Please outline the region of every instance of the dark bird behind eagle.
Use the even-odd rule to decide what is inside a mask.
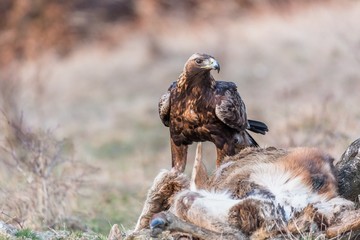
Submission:
[[[177,81],[172,84],[168,90],[161,98],[159,104],[159,115],[164,125],[170,128],[171,147],[172,159],[172,167],[182,172],[185,170],[188,146],[194,142],[210,141],[214,143],[217,149],[217,155],[216,166],[220,166],[222,161],[225,156],[232,156],[244,148],[250,146],[259,146],[246,130],[252,131],[256,133],[265,134],[268,130],[267,126],[261,122],[247,119],[246,109],[234,83],[222,81],[216,81],[210,73],[211,70],[215,70],[220,71],[220,65],[213,57],[206,54],[193,54],[185,64],[184,68]]]

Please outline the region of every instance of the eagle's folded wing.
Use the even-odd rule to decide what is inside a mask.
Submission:
[[[220,88],[217,92],[217,97],[216,95],[217,102],[216,106],[215,111],[216,116],[224,123],[230,127],[239,130],[244,130],[248,128],[248,122],[247,118],[245,105],[237,91],[235,85],[230,82],[228,86],[224,86],[224,83],[216,86]],[[226,87],[228,89],[223,89]]]
[[[161,120],[165,126],[169,127],[170,115],[170,99],[171,89],[176,87],[176,82],[174,82],[169,88],[167,92],[163,95],[161,97],[159,101],[158,106],[159,115]]]

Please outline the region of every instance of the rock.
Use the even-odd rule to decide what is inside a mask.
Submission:
[[[360,186],[360,138],[351,143],[350,145],[341,157],[340,161],[335,165],[337,172],[339,190],[339,194],[343,197],[347,199],[355,202],[359,202]]]
[[[15,236],[15,235],[18,230],[14,227],[10,225],[5,223],[5,222],[0,221],[0,236],[8,237]]]

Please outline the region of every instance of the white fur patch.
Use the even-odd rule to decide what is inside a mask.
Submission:
[[[190,184],[190,190],[192,191],[196,191],[197,189],[197,187],[194,181],[191,181]]]
[[[347,210],[351,210],[355,209],[355,203],[340,197],[336,197],[327,201],[321,202],[316,203],[318,204],[314,204],[314,206],[317,210],[319,212],[324,215],[329,219],[332,219],[335,215],[343,211]]]
[[[228,193],[224,192],[214,193],[216,192],[211,192],[203,190],[199,190],[201,191],[196,191],[201,194],[202,198],[197,198],[193,204],[192,207],[197,208],[201,208],[208,214],[214,218],[221,222],[226,222],[228,218],[228,214],[230,209],[235,205],[241,201],[242,200],[236,200],[232,199],[230,195]]]
[[[267,164],[260,164],[255,167],[253,172],[250,176],[249,180],[261,186],[263,186],[271,192],[275,197],[275,206],[280,205],[284,210],[286,220],[289,220],[292,216],[294,210],[300,210],[306,207],[310,203],[314,203],[326,200],[321,195],[312,192],[311,187],[303,183],[301,176],[297,176],[297,175],[290,171],[285,171],[281,166],[274,164],[269,163]]]

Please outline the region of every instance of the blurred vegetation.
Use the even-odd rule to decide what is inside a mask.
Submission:
[[[0,160],[1,171],[3,178],[0,187],[0,194],[1,218],[7,222],[22,227],[31,227],[37,229],[41,229],[45,227],[57,228],[66,222],[69,228],[71,224],[80,224],[72,220],[71,217],[76,206],[80,187],[83,187],[89,176],[90,176],[97,170],[82,162],[74,159],[73,146],[71,142],[67,140],[58,140],[51,131],[40,129],[32,129],[24,125],[22,116],[18,119],[9,119],[7,113],[15,113],[10,111],[4,112],[3,109],[0,123],[0,127],[2,134],[1,138],[0,151],[1,155]],[[19,233],[27,233],[26,228],[24,231]],[[27,238],[33,237],[23,235]]]
[[[153,23],[157,24],[163,18],[178,18],[188,23],[197,19],[204,21],[214,16],[234,17],[240,15],[244,15],[248,12],[265,8],[272,8],[277,11],[290,6],[297,2],[306,3],[322,2],[327,0],[318,0],[314,1],[308,0],[295,1],[289,0],[228,0],[219,2],[215,0],[206,1],[194,0],[185,0],[181,1],[171,0],[106,0],[102,1],[92,0],[36,0],[32,1],[22,0],[1,0],[0,5],[0,67],[8,64],[15,60],[32,59],[40,56],[50,49],[61,56],[66,56],[74,47],[87,41],[104,41],[110,43],[118,42],[119,38],[104,30],[108,26],[119,23],[126,27],[125,35],[133,30],[141,28],[141,26]]]
[[[27,228],[23,229],[22,229],[18,231],[15,235],[17,238],[24,239],[39,240],[41,239],[37,237],[35,233],[31,230]]]

